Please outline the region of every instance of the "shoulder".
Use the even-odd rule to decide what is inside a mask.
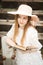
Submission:
[[[30,26],[29,28],[28,26],[27,33],[27,34],[36,35],[38,34],[38,32],[34,27]]]
[[[34,39],[38,39],[38,32],[35,28],[31,26],[31,28],[30,26],[27,30],[27,33],[26,34],[27,38]]]
[[[12,24],[11,28],[10,29],[6,35],[10,37],[13,36],[14,32],[15,24]]]
[[[32,26],[31,26],[29,27],[28,27],[27,31],[30,32],[28,31],[33,32],[39,32],[36,30],[37,29]]]

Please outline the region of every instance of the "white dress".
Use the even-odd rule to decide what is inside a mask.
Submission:
[[[42,48],[42,46],[40,42],[38,40],[38,34],[36,29],[31,26],[32,27],[29,27],[26,33],[26,37],[24,43],[24,45],[25,47],[33,45],[39,48],[37,50],[36,52],[28,53],[30,52],[26,53],[22,53],[18,48],[16,51],[16,61],[17,65],[43,65],[43,62],[40,49]],[[16,43],[19,45],[20,45],[21,37],[22,39],[23,29],[19,28],[19,33],[16,39]],[[12,37],[13,37],[14,31],[14,24],[8,33],[7,36]]]

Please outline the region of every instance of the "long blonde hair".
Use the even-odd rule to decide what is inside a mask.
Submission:
[[[23,45],[23,44],[25,37],[26,32],[29,26],[32,26],[31,22],[30,24],[31,18],[32,17],[28,17],[28,21],[26,25],[25,26],[23,34],[21,41],[21,45]],[[18,34],[18,31],[19,27],[17,17],[18,19],[18,15],[16,15],[15,18],[15,25],[14,36],[14,42],[16,42],[16,38]]]

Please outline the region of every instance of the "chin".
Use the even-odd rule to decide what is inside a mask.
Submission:
[[[20,27],[23,27],[23,25],[20,25]]]

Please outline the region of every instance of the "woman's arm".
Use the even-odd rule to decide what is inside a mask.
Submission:
[[[27,50],[38,49],[36,46],[32,45],[31,46],[27,46],[26,49]]]
[[[15,45],[17,44],[13,42],[12,39],[11,39],[7,37],[7,41],[6,39],[7,44],[11,46],[22,50],[26,50],[26,48],[18,45]]]
[[[27,45],[26,50],[21,50],[22,53],[29,53],[36,52],[38,48],[35,46],[28,46]]]

